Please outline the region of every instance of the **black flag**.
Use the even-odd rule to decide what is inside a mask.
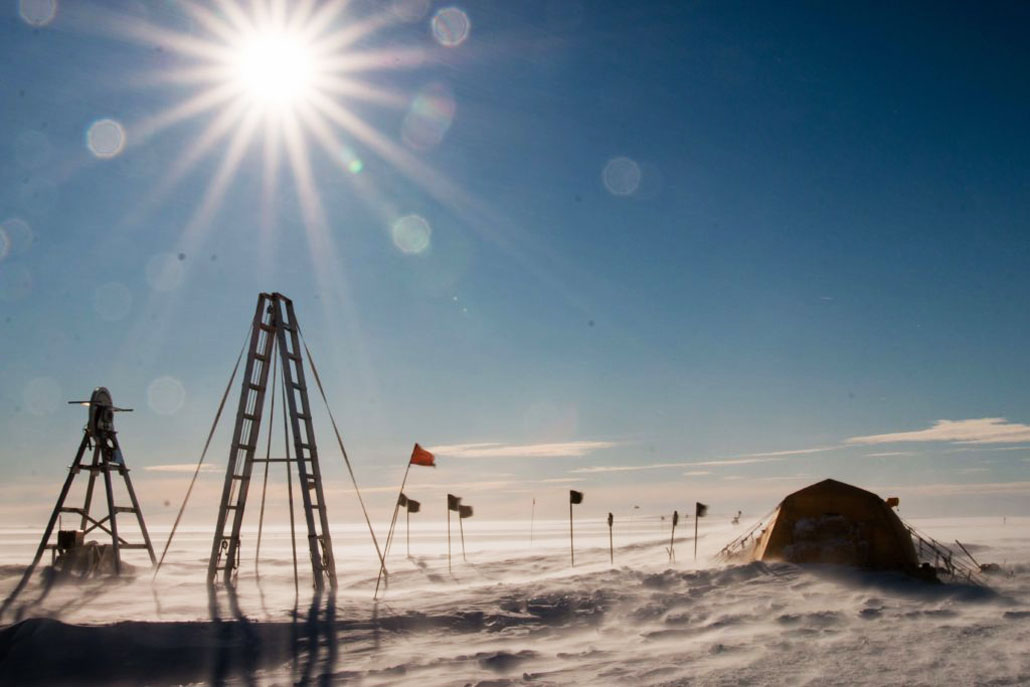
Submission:
[[[581,504],[583,500],[583,493],[579,491],[574,490],[570,490],[570,504]]]
[[[607,521],[610,528],[613,526],[613,514],[609,511]]]
[[[398,503],[398,507],[405,507],[409,501],[406,496],[403,492],[399,494]]]
[[[473,507],[466,505],[459,505],[459,517],[464,518],[473,517]]]
[[[673,528],[675,528],[678,524],[679,519],[679,515],[677,510],[674,510],[673,519]]]
[[[406,502],[407,510],[408,513],[416,513],[420,512],[420,502],[412,499],[408,498]]]
[[[707,513],[708,507],[707,505],[699,502],[696,502],[695,514],[697,518],[705,517]]]
[[[461,498],[448,493],[447,498],[448,510],[453,511],[458,511],[460,506]]]

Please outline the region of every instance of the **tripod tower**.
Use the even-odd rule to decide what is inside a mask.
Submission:
[[[335,567],[303,362],[299,332],[291,300],[279,293],[263,293],[259,295],[253,321],[244,375],[207,574],[208,584],[213,586],[220,576],[226,585],[233,586],[239,566],[241,547],[241,530],[254,463],[285,462],[290,476],[295,467],[299,480],[315,589],[321,592],[327,584],[335,591],[337,584]],[[255,458],[271,370],[277,358],[279,362],[289,432],[293,440],[293,455],[282,458]]]
[[[73,401],[69,403],[88,407],[88,421],[84,429],[84,434],[34,558],[5,604],[10,603],[27,583],[46,550],[50,550],[54,559],[63,572],[77,573],[83,577],[106,571],[119,575],[122,571],[121,552],[130,549],[146,550],[153,565],[156,560],[144,519],[130,479],[114,426],[114,413],[132,410],[114,407],[109,389],[100,387],[93,391],[89,401]],[[84,545],[84,537],[97,529],[111,536],[110,553],[92,557],[78,554],[91,549]],[[130,543],[119,533],[118,514],[134,514],[143,543]],[[83,505],[79,507],[65,505],[76,477],[83,470],[89,473]],[[98,476],[102,476],[106,495],[106,515],[98,519],[93,513],[93,497]],[[60,530],[55,544],[50,541],[54,528],[63,513],[79,517],[79,528],[74,530]],[[131,506],[116,506],[113,472],[122,477]],[[57,554],[68,557],[62,565]],[[84,460],[90,450],[92,458],[88,462]]]

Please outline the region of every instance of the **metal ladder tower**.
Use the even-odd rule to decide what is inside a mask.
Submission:
[[[220,574],[226,587],[234,585],[240,562],[241,530],[254,463],[285,462],[288,471],[297,468],[308,536],[308,543],[315,589],[322,592],[327,582],[332,591],[337,587],[335,566],[301,349],[300,336],[291,300],[280,293],[261,293],[254,316],[244,375],[207,574],[208,586],[215,586]],[[282,458],[255,458],[270,371],[274,365],[276,350],[282,373],[282,380],[294,450],[293,455]],[[231,518],[230,534],[225,533]]]
[[[132,410],[114,406],[110,392],[104,387],[99,387],[93,391],[89,401],[72,401],[68,403],[89,407],[88,418],[83,437],[34,557],[17,586],[4,604],[4,610],[25,586],[46,550],[52,551],[52,561],[56,561],[58,553],[65,553],[83,544],[85,536],[97,529],[110,535],[115,575],[121,575],[121,551],[132,549],[146,550],[153,566],[156,560],[140,506],[131,482],[114,426],[113,419],[115,412],[127,412]],[[117,514],[134,514],[144,543],[130,543],[119,534]],[[64,505],[76,477],[82,470],[89,473],[83,506],[72,507]],[[92,513],[93,497],[98,475],[103,475],[106,494],[107,514],[98,520]],[[60,530],[57,543],[50,543],[54,528],[62,514],[71,514],[79,517],[79,530]],[[122,477],[132,506],[116,506],[112,471]],[[84,463],[83,457],[92,449],[92,461]],[[91,575],[91,569],[82,572]]]

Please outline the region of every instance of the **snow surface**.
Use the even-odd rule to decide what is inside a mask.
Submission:
[[[207,684],[516,685],[1010,685],[1030,683],[1030,518],[915,519],[915,527],[945,543],[960,539],[981,562],[1001,563],[1007,574],[989,577],[992,587],[930,585],[895,574],[871,574],[831,566],[803,568],[785,564],[716,565],[710,557],[747,526],[702,520],[699,561],[693,561],[693,521],[678,528],[675,563],[667,555],[670,523],[656,518],[616,519],[614,567],[609,564],[605,523],[576,522],[576,568],[569,567],[568,522],[536,522],[534,545],[529,545],[529,523],[466,520],[467,562],[463,561],[457,527],[452,530],[453,570],[448,572],[444,524],[412,526],[412,558],[406,557],[403,524],[390,554],[390,588],[374,603],[376,561],[367,530],[350,524],[332,527],[340,584],[335,600],[312,598],[305,546],[298,550],[302,592],[295,598],[288,532],[266,528],[259,577],[254,575],[253,532],[246,536],[237,598],[221,589],[212,606],[204,582],[211,532],[181,530],[155,583],[145,559],[132,558],[140,567],[135,580],[100,580],[45,589],[37,576],[18,599],[0,631],[0,684],[144,685]],[[39,529],[0,529],[0,595],[7,597],[38,542]],[[168,533],[154,532],[159,554]]]

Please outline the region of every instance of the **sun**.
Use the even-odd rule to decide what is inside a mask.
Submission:
[[[316,81],[317,64],[311,43],[304,36],[281,27],[272,27],[243,37],[235,47],[228,66],[230,78],[245,96],[251,98],[257,106],[274,111],[301,105],[307,100]]]
[[[340,184],[350,185],[349,195],[390,231],[409,213],[377,183],[385,174],[399,173],[432,198],[464,216],[485,215],[480,203],[423,157],[428,150],[440,144],[456,113],[453,91],[437,77],[424,77],[424,85],[414,91],[393,85],[412,82],[412,75],[391,77],[399,71],[429,71],[440,62],[438,50],[454,51],[457,41],[415,37],[405,24],[421,19],[397,7],[428,8],[428,3],[399,1],[359,4],[343,0],[219,0],[212,2],[177,0],[175,25],[160,23],[149,17],[104,15],[121,38],[146,46],[162,57],[135,82],[157,90],[167,105],[126,126],[128,146],[141,147],[151,139],[175,132],[181,143],[149,194],[135,202],[124,223],[139,225],[168,202],[175,191],[201,167],[211,170],[192,215],[181,226],[174,251],[192,255],[214,228],[224,200],[238,178],[261,179],[252,201],[261,268],[270,267],[276,256],[275,235],[301,220],[318,281],[330,284],[339,275],[338,224],[330,220],[321,194],[331,188],[338,205]],[[475,224],[490,225],[494,221],[475,219]]]

